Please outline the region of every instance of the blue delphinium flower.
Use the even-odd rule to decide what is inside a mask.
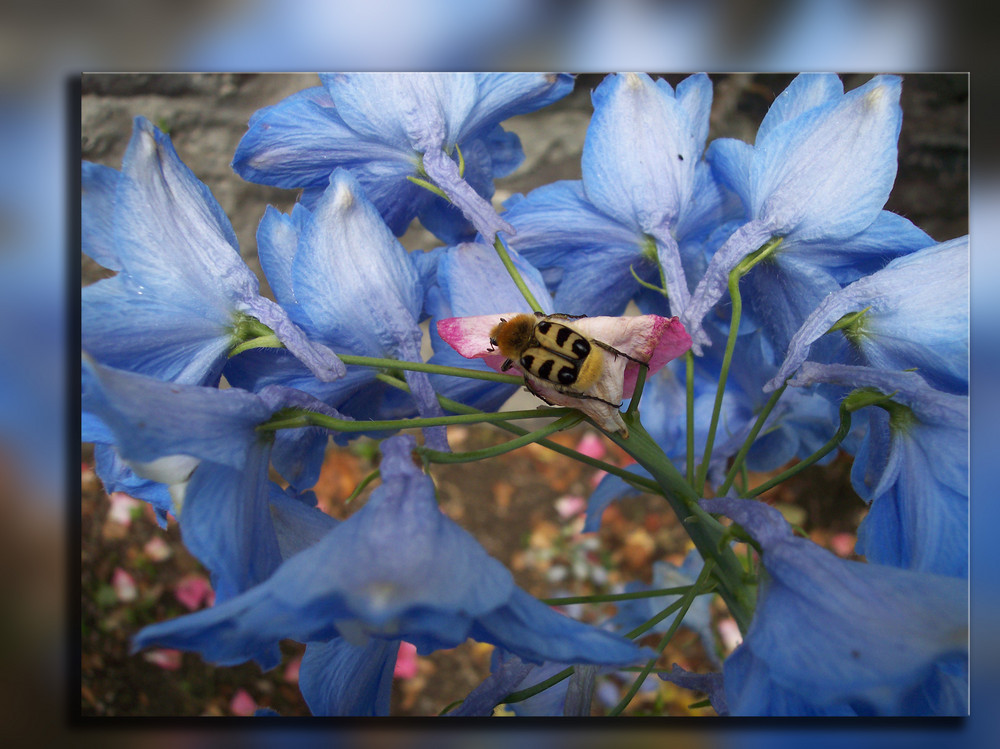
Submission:
[[[784,363],[765,389],[772,390],[781,385],[809,356],[811,345],[847,314],[852,316],[847,326],[841,329],[847,344],[840,359],[845,363],[862,364],[885,370],[915,370],[931,387],[957,394],[968,393],[969,323],[969,239],[965,237],[934,245],[892,261],[885,268],[830,294],[813,312],[793,337]]]
[[[571,92],[574,80],[569,75],[465,73],[321,74],[322,86],[307,89],[254,114],[236,152],[232,167],[248,181],[288,188],[306,188],[303,198],[307,205],[324,189],[334,168],[343,167],[354,173],[370,199],[396,235],[401,235],[416,215],[423,225],[448,243],[472,239],[477,230],[491,242],[497,231],[511,229],[492,209],[493,179],[510,173],[524,160],[518,137],[501,129],[499,123],[509,117],[542,108]],[[427,178],[447,195],[451,204],[411,181],[407,177]],[[455,159],[464,161],[463,171]]]
[[[432,480],[413,463],[414,437],[402,434],[382,442],[381,484],[361,510],[334,528],[316,544],[286,560],[267,581],[219,606],[146,628],[135,638],[137,648],[155,644],[200,651],[207,659],[228,665],[253,658],[268,669],[280,660],[278,642],[286,637],[304,642],[325,641],[339,635],[359,647],[373,639],[406,639],[422,654],[457,645],[469,637],[498,645],[536,663],[547,659],[571,662],[622,664],[640,661],[647,653],[631,642],[557,613],[516,586],[508,570],[485,552],[476,540],[438,510]]]
[[[331,177],[327,189],[311,211],[298,204],[288,216],[268,206],[257,235],[261,265],[279,304],[309,336],[341,354],[421,362],[421,332],[419,324],[424,294],[419,275],[405,249],[392,234],[351,173],[338,168]],[[426,373],[407,371],[405,375],[411,395],[376,380],[377,370],[367,367],[351,368],[343,379],[328,383],[321,382],[292,357],[280,351],[260,350],[246,352],[231,362],[225,373],[232,384],[254,391],[268,384],[283,384],[307,392],[355,419],[381,419],[443,415]],[[442,427],[436,427],[426,432],[437,449],[448,449]]]
[[[344,366],[329,349],[310,340],[277,304],[259,294],[259,280],[241,259],[231,224],[209,191],[180,160],[167,136],[142,117],[137,117],[120,173],[105,167],[83,163],[83,250],[118,274],[84,288],[82,294],[82,346],[102,364],[176,382],[217,385],[228,356],[257,321],[264,324],[318,379],[330,381],[344,375]]]
[[[805,362],[790,384],[801,387],[824,382],[854,388],[872,388],[893,398],[884,408],[870,407],[868,431],[856,455],[852,470],[852,485],[861,498],[872,506],[859,528],[856,551],[872,562],[947,575],[968,577],[969,525],[968,478],[969,398],[935,390],[914,372],[888,372],[868,367]]]
[[[746,638],[724,662],[725,695],[731,715],[963,715],[967,713],[968,650],[967,585],[960,579],[846,560],[795,534],[777,510],[754,500],[713,499],[700,502],[708,512],[725,514],[741,525],[762,548],[763,571],[757,608]]]
[[[685,273],[703,271],[699,242],[725,214],[726,197],[701,159],[705,145],[712,94],[711,82],[703,73],[683,80],[675,91],[664,79],[653,81],[647,74],[609,75],[593,93],[594,113],[587,131],[582,160],[582,181],[561,181],[538,188],[525,197],[508,201],[504,217],[518,230],[510,244],[545,273],[560,311],[573,314],[619,315],[640,287],[631,272],[646,282],[665,283],[674,316],[683,311],[690,293]]]
[[[879,267],[892,258],[931,244],[933,240],[902,217],[882,210],[896,175],[896,146],[902,115],[898,100],[902,82],[897,76],[878,76],[844,95],[841,80],[834,74],[801,74],[778,96],[763,120],[753,146],[735,139],[716,139],[705,153],[717,179],[742,198],[746,215],[722,247],[713,256],[682,320],[694,337],[705,343],[700,333],[703,318],[725,294],[729,273],[740,261],[776,236],[784,240],[773,254],[750,271],[741,284],[745,306],[767,334],[775,351],[784,352],[791,337],[806,317],[827,294]]]
[[[167,485],[185,545],[211,572],[218,601],[224,600],[266,579],[281,561],[268,507],[268,472],[273,433],[261,433],[255,428],[284,407],[305,407],[340,416],[306,394],[276,385],[255,394],[235,388],[222,389],[164,382],[150,377],[104,367],[85,356],[83,360],[83,438],[105,444],[114,444],[122,459],[140,476]]]

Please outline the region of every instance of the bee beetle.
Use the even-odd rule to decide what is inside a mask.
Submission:
[[[603,342],[588,338],[566,322],[583,317],[560,314],[545,315],[537,312],[533,314],[519,314],[508,320],[503,318],[490,332],[489,344],[507,357],[500,370],[506,371],[516,362],[525,373],[545,382],[547,386],[573,397],[595,399],[619,409],[621,404],[614,404],[586,392],[599,380],[603,371],[605,352],[643,363]],[[526,378],[526,385],[531,392],[546,402],[551,402],[531,387],[530,378]]]

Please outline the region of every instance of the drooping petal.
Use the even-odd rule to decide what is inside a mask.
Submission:
[[[713,708],[719,716],[729,716],[729,710],[725,695],[724,678],[722,673],[695,673],[687,671],[674,663],[669,673],[659,673],[660,678],[683,688],[703,692],[707,695]]]
[[[940,669],[951,669],[967,661],[967,589],[963,580],[841,559],[805,539],[796,536],[777,510],[753,500],[715,499],[700,502],[707,511],[725,514],[741,525],[763,547],[763,563],[768,575],[747,637],[724,665],[726,696],[732,714],[786,714],[789,708],[821,714],[924,714],[930,706],[922,690],[939,682]],[[886,632],[892,632],[892,647],[886,647]]]
[[[302,659],[299,675],[299,687],[312,714],[316,716],[385,716],[389,714],[392,682],[399,641],[374,639],[361,648],[338,637],[324,643],[308,643]]]
[[[461,175],[457,163],[441,148],[432,148],[423,153],[423,168],[434,184],[444,192],[455,206],[459,208],[465,216],[488,243],[492,243],[499,231],[515,234],[513,227],[501,218],[490,202],[477,193],[473,188]]]

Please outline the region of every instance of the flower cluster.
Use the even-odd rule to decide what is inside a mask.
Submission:
[[[235,152],[233,168],[245,180],[302,191],[288,215],[267,206],[257,231],[258,253],[273,299],[263,296],[224,212],[158,128],[139,116],[121,169],[83,163],[83,252],[116,274],[82,290],[82,439],[95,443],[96,469],[106,488],[152,503],[162,524],[176,516],[185,544],[211,574],[215,605],[136,632],[133,646],[189,649],[218,664],[278,665],[280,639],[308,643],[299,676],[303,696],[315,715],[385,715],[400,641],[424,655],[473,639],[496,645],[493,672],[452,714],[487,715],[504,702],[521,712],[587,715],[601,675],[642,665],[617,714],[651,674],[706,693],[718,713],[736,715],[959,715],[967,712],[968,440],[968,237],[937,243],[907,219],[884,209],[895,178],[903,80],[883,74],[848,92],[833,74],[801,74],[774,100],[752,143],[709,136],[713,81],[698,73],[673,86],[643,74],[610,75],[592,92],[593,112],[583,146],[581,181],[555,181],[493,207],[494,180],[513,172],[525,158],[518,137],[500,126],[506,118],[540,109],[571,93],[575,79],[565,74],[323,74],[318,85],[256,112]],[[545,438],[587,419],[637,462],[626,470],[564,448],[571,456],[608,472],[589,500],[585,532],[596,531],[607,504],[628,493],[649,492],[670,505],[691,537],[684,566],[656,562],[652,586],[637,581],[592,602],[618,601],[618,613],[603,626],[585,623],[547,606],[516,585],[510,572],[436,505],[433,464],[485,459]],[[870,508],[858,531],[857,560],[842,559],[797,534],[759,495],[840,449],[854,456],[852,486]],[[359,511],[340,523],[319,509],[313,492],[329,439],[344,445],[362,434],[380,439],[379,485]],[[665,670],[658,657],[681,624],[697,632],[718,672]],[[446,425],[491,422],[518,435],[498,448],[453,454]],[[721,661],[709,603],[716,594],[742,632],[743,643]],[[415,218],[445,244],[408,253],[398,240]],[[521,385],[549,405],[525,411],[498,410]],[[773,480],[751,486],[746,472],[782,470]],[[548,420],[533,432],[515,425],[526,418]],[[648,632],[662,636],[656,650],[639,645]],[[426,330],[434,353],[421,353]]]

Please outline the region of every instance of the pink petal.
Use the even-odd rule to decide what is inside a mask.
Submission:
[[[831,548],[837,555],[845,558],[850,556],[854,552],[856,539],[854,535],[847,533],[838,533],[830,538],[830,544]]]
[[[190,611],[198,610],[213,592],[209,582],[203,575],[193,574],[184,577],[179,581],[174,590],[175,598]]]
[[[403,640],[400,645],[394,670],[394,678],[405,679],[410,679],[416,676],[418,669],[416,646]]]
[[[137,587],[133,578],[127,571],[118,566],[114,571],[112,581],[112,586],[116,594],[119,601],[126,602],[134,601],[137,597]]]
[[[230,702],[230,711],[234,714],[240,716],[252,716],[257,709],[257,705],[254,699],[244,689],[239,688]]]
[[[180,669],[182,664],[182,654],[180,650],[166,649],[146,651],[143,655],[144,660],[154,664],[166,670],[176,671]]]

